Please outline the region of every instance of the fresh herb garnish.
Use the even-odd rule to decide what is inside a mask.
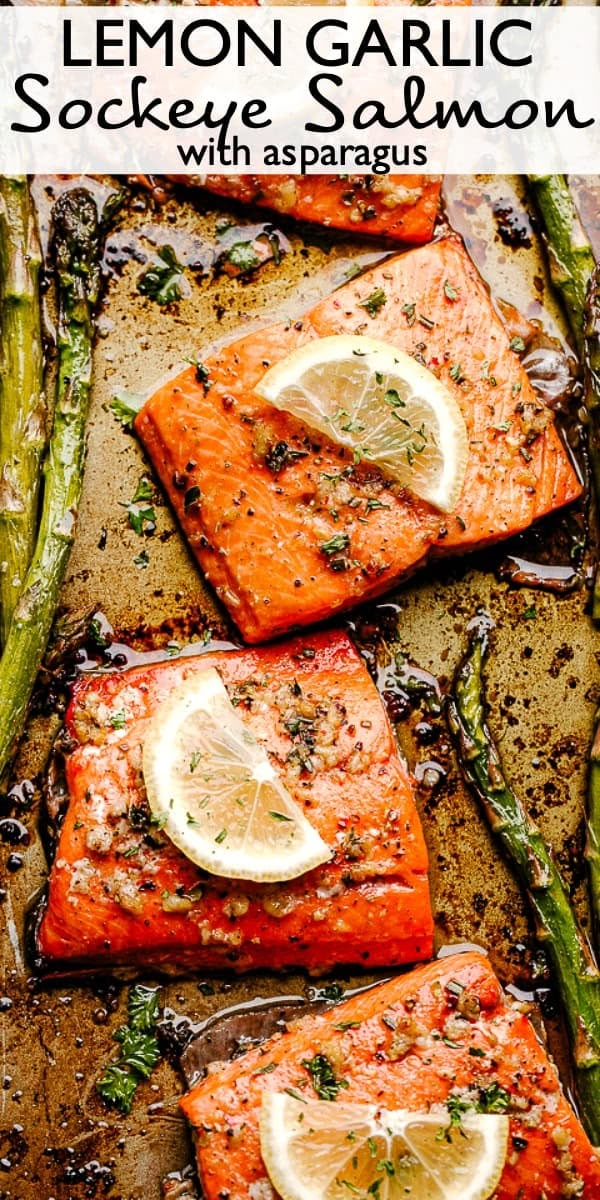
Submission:
[[[114,1035],[114,1039],[121,1044],[121,1054],[118,1062],[109,1065],[103,1075],[96,1083],[96,1089],[104,1102],[117,1108],[126,1115],[130,1112],[133,1098],[139,1082],[149,1076],[159,1059],[159,1049],[155,1031],[159,1012],[157,990],[136,984],[130,991],[128,1002],[128,1024],[119,1028]]]
[[[206,395],[212,384],[208,368],[199,359],[190,359],[189,362],[195,369],[196,381],[203,386]]]
[[[123,1026],[114,1033],[115,1040],[121,1043],[122,1061],[144,1078],[148,1077],[160,1058],[157,1039],[154,1034],[146,1033],[128,1026]]]
[[[132,393],[124,391],[115,395],[109,403],[109,409],[124,428],[131,428],[135,418],[143,406],[145,398],[142,394]]]
[[[401,309],[402,313],[406,316],[408,325],[410,326],[414,325],[416,318],[416,303],[405,303]]]
[[[350,543],[350,538],[345,532],[335,535],[325,542],[320,544],[320,551],[328,557],[331,557],[341,553],[349,547]]]
[[[449,301],[453,302],[458,301],[459,293],[455,287],[446,279],[443,286],[444,288],[444,293],[446,297]]]
[[[384,290],[379,286],[362,302],[358,306],[364,308],[373,319],[381,309],[387,303],[387,296]]]
[[[333,1066],[325,1054],[317,1054],[311,1060],[302,1060],[302,1066],[306,1068],[310,1075],[313,1086],[320,1099],[331,1101],[336,1099],[341,1089],[349,1086],[348,1081],[342,1078],[337,1079]]]
[[[391,506],[383,503],[377,499],[373,498],[368,498],[366,502],[366,511],[369,512],[379,509],[384,509],[389,510]]]
[[[391,388],[386,391],[384,398],[384,403],[393,408],[401,407],[406,408],[406,403],[400,396],[396,388]]]
[[[180,299],[182,295],[181,282],[183,275],[183,267],[178,261],[173,248],[167,244],[157,249],[157,256],[160,262],[151,265],[144,273],[138,281],[138,291],[164,307]]]
[[[133,557],[133,562],[138,568],[142,569],[146,569],[149,564],[149,556],[147,550],[143,549],[139,554]]]
[[[240,241],[234,243],[229,249],[226,254],[226,258],[228,262],[242,273],[249,272],[256,269],[260,264],[261,260],[254,247],[252,241]]]
[[[128,1003],[128,1013],[129,1025],[134,1029],[142,1032],[153,1033],[159,1016],[158,990],[142,985],[136,985],[131,988]]]
[[[261,1075],[271,1073],[276,1069],[276,1063],[271,1062],[251,1072],[254,1075]]]
[[[95,647],[101,650],[106,649],[110,644],[110,638],[103,632],[101,624],[98,618],[94,617],[89,624],[88,637]]]
[[[480,1096],[476,1106],[477,1111],[483,1113],[504,1113],[509,1107],[511,1099],[510,1094],[496,1083],[492,1082],[488,1087],[480,1089]]]
[[[129,503],[120,502],[121,506],[126,509],[130,526],[138,536],[154,532],[156,524],[156,511],[151,502],[153,498],[153,486],[146,476],[141,476],[135,492]]]
[[[492,374],[490,374],[490,364],[488,360],[485,360],[481,369],[481,378],[489,383],[490,387],[497,387],[497,378]]]
[[[96,1084],[96,1089],[105,1103],[115,1107],[125,1114],[130,1113],[133,1098],[139,1082],[135,1075],[125,1067],[115,1064],[107,1068],[103,1076]]]
[[[122,709],[112,714],[109,719],[111,726],[116,730],[121,730],[125,727],[126,721],[126,716],[125,711]]]
[[[515,353],[520,354],[525,351],[525,343],[522,337],[517,335],[511,338],[510,345],[510,349],[514,351]]]

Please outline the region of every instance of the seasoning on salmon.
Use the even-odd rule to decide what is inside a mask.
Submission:
[[[600,1161],[562,1093],[558,1076],[521,1007],[505,997],[486,957],[476,952],[447,957],[362,993],[324,1013],[302,1017],[282,1032],[206,1077],[180,1102],[197,1135],[196,1152],[202,1190],[206,1200],[240,1200],[272,1194],[260,1153],[258,1122],[263,1091],[291,1090],[298,1098],[317,1099],[318,1076],[310,1065],[328,1066],[327,1078],[337,1080],[338,1088],[329,1092],[330,1103],[370,1103],[387,1110],[429,1111],[437,1105],[449,1105],[458,1132],[461,1113],[469,1111],[506,1113],[510,1121],[509,1151],[494,1200],[559,1200],[600,1195]],[[441,1138],[447,1121],[440,1117]]]
[[[421,244],[431,240],[439,207],[441,177],[414,174],[400,175],[210,175],[169,176],[176,182],[200,186],[215,194],[247,204],[257,205],[297,219],[355,233],[383,236],[409,244]]]
[[[237,971],[298,966],[319,972],[343,962],[390,966],[427,958],[432,952],[432,922],[427,875],[427,855],[407,770],[400,758],[385,709],[360,657],[345,634],[322,634],[265,649],[218,652],[83,679],[76,685],[66,720],[71,747],[64,756],[68,801],[50,877],[47,905],[37,931],[37,949],[44,965],[142,964],[178,969],[227,967]],[[141,773],[142,747],[149,720],[156,708],[182,680],[215,666],[239,715],[268,754],[287,789],[333,852],[332,860],[289,883],[259,884],[207,875],[182,855],[151,819]]]
[[[384,592],[417,567],[428,554],[462,553],[513,535],[579,496],[582,489],[554,424],[552,413],[536,396],[486,288],[459,240],[449,237],[387,261],[317,303],[300,324],[273,324],[225,347],[161,387],[146,403],[135,423],[200,566],[248,642],[257,642],[320,619]],[[446,517],[389,481],[373,463],[354,462],[351,454],[259,398],[253,390],[269,367],[309,339],[342,333],[363,333],[413,355],[455,393],[469,434],[469,454],[463,492],[454,513]]]

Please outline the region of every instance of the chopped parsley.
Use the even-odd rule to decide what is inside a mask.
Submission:
[[[255,1076],[272,1073],[276,1068],[276,1063],[271,1062],[251,1072]]]
[[[205,393],[209,390],[212,384],[212,380],[209,373],[209,368],[197,358],[194,359],[190,358],[186,360],[195,368],[196,381],[202,385]]]
[[[476,1106],[477,1110],[482,1113],[504,1113],[508,1108],[510,1104],[511,1098],[509,1093],[495,1082],[493,1082],[486,1088],[481,1088],[479,1100]]]
[[[462,367],[460,363],[453,363],[450,368],[449,373],[452,380],[457,383],[460,383],[464,381],[464,376],[462,372]]]
[[[149,564],[149,556],[147,550],[143,549],[138,555],[134,556],[133,561],[134,565],[141,569],[146,569]]]
[[[130,526],[138,536],[152,533],[156,526],[156,512],[152,503],[153,497],[153,488],[151,482],[145,475],[139,478],[136,490],[132,498],[128,503],[120,502],[121,506],[126,509]]]
[[[293,818],[283,813],[279,812],[275,810],[270,810],[268,814],[273,820],[280,822],[292,822]]]
[[[302,1060],[302,1065],[309,1072],[314,1089],[321,1100],[334,1101],[337,1097],[340,1090],[349,1086],[347,1080],[342,1078],[338,1079],[335,1073],[333,1066],[327,1056],[323,1054],[316,1054],[311,1060]]]
[[[350,546],[350,538],[345,532],[335,535],[325,542],[320,544],[320,551],[330,558],[335,555],[343,553]]]
[[[122,1060],[143,1078],[148,1078],[160,1057],[156,1036],[128,1026],[124,1026],[117,1030],[114,1036],[121,1044]]]
[[[219,833],[214,839],[217,844],[222,844],[227,836],[227,829],[223,828]]]
[[[123,391],[115,395],[108,405],[109,409],[124,428],[131,428],[134,420],[144,404],[144,396],[141,394]]]
[[[128,1013],[129,1023],[132,1028],[144,1032],[153,1033],[159,1016],[158,989],[145,986],[140,984],[131,988],[128,1001]]]
[[[160,261],[150,266],[141,277],[138,282],[138,291],[162,306],[166,306],[180,299],[182,295],[181,282],[183,275],[183,267],[178,261],[173,248],[167,244],[158,249],[157,256]]]
[[[443,286],[445,295],[447,299],[451,302],[457,301],[459,297],[459,293],[457,289],[446,279]]]
[[[109,1065],[103,1075],[96,1083],[96,1090],[106,1104],[116,1107],[124,1114],[129,1114],[135,1092],[142,1079],[148,1078],[159,1059],[159,1052],[156,1028],[159,1012],[157,989],[149,988],[142,985],[136,985],[130,990],[128,1002],[128,1024],[121,1027],[114,1033],[114,1040],[120,1043],[121,1053],[118,1061]]]
[[[226,259],[230,264],[242,273],[250,272],[256,269],[260,264],[261,260],[254,247],[252,241],[238,241],[233,244],[226,253]]]
[[[395,408],[400,407],[404,408],[406,405],[405,401],[401,398],[396,388],[391,388],[386,391],[384,398],[384,403],[390,407]]]
[[[525,343],[522,337],[517,335],[511,338],[510,345],[510,349],[514,351],[515,353],[520,354],[525,351]]]
[[[416,318],[416,303],[405,303],[401,309],[402,313],[406,316],[408,326],[414,325]]]
[[[489,383],[490,387],[497,387],[497,378],[492,374],[490,374],[490,364],[488,360],[485,360],[481,369],[481,378]]]
[[[126,721],[126,716],[125,711],[122,709],[113,714],[109,719],[112,727],[116,730],[121,730],[125,727]]]
[[[379,286],[362,302],[358,306],[364,308],[368,313],[372,320],[387,302],[387,296],[384,290]]]

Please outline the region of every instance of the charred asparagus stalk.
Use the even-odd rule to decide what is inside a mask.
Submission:
[[[93,318],[100,287],[100,222],[96,206],[88,191],[80,188],[65,193],[56,203],[53,213],[53,249],[57,278],[59,367],[53,426],[44,465],[44,491],[39,530],[32,559],[17,606],[14,611],[0,665],[0,780],[4,775],[23,728],[34,683],[46,647],[73,538],[82,485],[86,422],[91,382]]]
[[[595,267],[589,288],[585,327],[586,343],[586,369],[588,377],[588,408],[590,416],[589,438],[591,455],[600,460],[600,267]],[[597,937],[600,937],[600,707],[595,716],[594,735],[590,756],[588,797],[588,826],[586,855],[589,861],[591,898]],[[595,617],[600,616],[600,590],[597,572],[594,589],[593,612]]]
[[[455,676],[453,695],[449,702],[449,721],[465,776],[479,798],[493,833],[498,836],[510,861],[527,893],[535,918],[538,936],[547,949],[563,1005],[570,1039],[581,1116],[593,1143],[600,1146],[600,974],[574,913],[552,856],[539,831],[506,781],[499,756],[485,719],[485,698],[482,670],[488,646],[489,621],[478,617],[470,626],[468,651]]]
[[[0,375],[0,642],[5,643],[14,610],[33,554],[37,528],[41,459],[45,448],[47,415],[43,389],[43,352],[38,279],[41,262],[41,254],[27,178],[23,176],[1,176],[0,181],[0,323],[2,354]]]
[[[565,176],[561,175],[528,176],[544,225],[545,238],[549,256],[551,279],[562,299],[580,361],[585,364],[588,354],[589,339],[588,332],[589,322],[588,291],[596,265],[594,254],[580,219]],[[597,504],[600,503],[600,371],[586,371],[585,388],[585,405],[589,428],[589,452]],[[593,600],[593,617],[600,620],[600,580],[596,572]],[[600,357],[596,342],[596,367],[600,367]],[[597,339],[599,326],[593,322]]]
[[[587,293],[591,275],[596,265],[592,249],[580,219],[565,176],[561,175],[535,176],[528,176],[543,222],[550,264],[551,279],[562,299],[578,354],[583,361],[585,346],[585,314]]]

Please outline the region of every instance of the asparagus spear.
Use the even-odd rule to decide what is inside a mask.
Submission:
[[[590,278],[596,264],[592,249],[580,219],[565,176],[561,175],[533,176],[528,177],[543,221],[550,263],[551,278],[562,299],[578,354],[583,361],[585,345],[584,333],[586,300]]]
[[[73,537],[81,491],[85,445],[85,430],[91,382],[93,318],[100,287],[100,222],[94,201],[87,190],[80,188],[63,193],[53,209],[53,249],[57,276],[59,365],[53,425],[44,466],[44,491],[40,525],[34,553],[10,626],[0,665],[0,780],[4,775],[22,731],[33,686],[48,639]]]
[[[600,268],[596,265],[593,251],[584,231],[564,176],[529,176],[544,223],[549,252],[552,278],[563,299],[576,347],[585,368],[585,408],[588,424],[588,445],[597,505],[600,505]],[[596,713],[594,736],[590,757],[588,798],[587,857],[589,862],[592,910],[597,937],[600,937],[600,707]],[[595,620],[600,620],[600,568],[596,565],[592,594],[592,615]]]
[[[596,267],[592,275],[588,295],[585,330],[586,342],[586,370],[588,382],[588,409],[590,413],[589,439],[591,457],[600,457],[600,267]],[[600,938],[600,706],[595,713],[594,733],[590,756],[588,787],[588,818],[586,856],[589,863],[591,898],[596,934]],[[596,618],[600,615],[600,590],[597,572],[594,589],[593,614]]]
[[[538,936],[547,948],[556,981],[562,999],[571,1046],[576,1084],[582,1119],[593,1143],[600,1146],[600,974],[584,935],[578,924],[554,861],[539,831],[506,781],[497,750],[485,720],[485,699],[482,669],[488,647],[489,621],[481,616],[469,626],[469,647],[455,677],[453,695],[449,702],[449,722],[464,773],[479,798],[493,833],[499,837],[506,853],[527,893],[535,918]]]
[[[41,254],[27,178],[23,176],[1,176],[0,181],[0,325],[2,340],[2,360],[0,368],[0,629],[0,641],[4,643],[34,549],[37,526],[41,458],[45,449],[47,416],[43,390],[43,352],[38,279],[41,262]]]
[[[561,175],[528,176],[542,218],[549,257],[551,278],[562,299],[575,345],[581,362],[585,364],[589,351],[589,311],[587,300],[590,283],[596,267],[594,254],[580,219],[565,176]],[[596,500],[600,504],[600,357],[596,342],[596,371],[586,371],[585,406],[588,422],[589,450]],[[600,578],[597,570],[593,593],[593,618],[600,621]],[[599,323],[595,327],[595,335],[598,340]]]

